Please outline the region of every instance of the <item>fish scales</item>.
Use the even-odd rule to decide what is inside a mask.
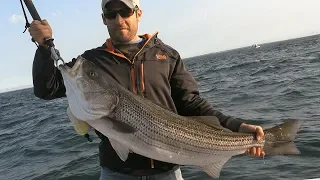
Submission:
[[[158,111],[148,104],[141,102],[141,100],[129,95],[124,94],[120,98],[118,107],[114,110],[116,111],[115,118],[120,119],[124,122],[129,124],[135,128],[139,129],[139,130],[136,136],[141,140],[147,142],[147,141],[155,143],[157,141],[172,147],[179,149],[189,150],[195,152],[212,154],[214,149],[219,150],[237,150],[249,147],[251,146],[254,140],[252,135],[237,135],[229,132],[217,131],[208,126],[181,116],[176,116],[175,113],[167,111]],[[263,140],[259,143],[255,143],[258,147],[263,145]],[[134,112],[141,112],[138,114]],[[154,143],[149,145],[155,145]]]

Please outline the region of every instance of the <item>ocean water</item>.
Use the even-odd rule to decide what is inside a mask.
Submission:
[[[283,119],[293,118],[305,120],[295,141],[297,146],[301,151],[301,155],[289,156],[267,156],[263,158],[257,158],[249,156],[237,156],[228,161],[222,170],[220,179],[262,180],[277,179],[303,179],[320,177],[320,39],[320,35],[264,44],[259,49],[248,47],[190,58],[184,60],[187,67],[199,83],[201,94],[206,99],[216,108],[226,114],[245,119],[250,123],[268,127],[281,123]],[[98,145],[100,139],[91,131],[93,142],[89,142],[84,138],[76,134],[66,114],[67,99],[59,99],[47,101],[36,98],[33,94],[32,89],[24,89],[0,94],[0,180],[49,180],[53,179],[70,180],[93,180],[99,178]],[[184,180],[207,180],[211,179],[197,167],[182,166]]]

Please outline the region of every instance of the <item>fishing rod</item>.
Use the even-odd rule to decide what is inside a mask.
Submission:
[[[67,112],[69,119],[70,119],[75,130],[79,135],[83,135],[89,142],[93,142],[92,141],[89,136],[88,132],[90,128],[90,127],[85,121],[81,121],[75,118],[71,113],[70,109],[68,107]],[[59,59],[63,64],[65,64],[64,60],[62,59],[58,50],[54,48],[56,47],[55,46],[53,42],[54,39],[52,38],[48,39],[45,39],[45,43],[49,48],[51,52],[51,57],[54,61],[55,62],[55,66],[58,67],[58,63]],[[33,0],[24,0],[24,2],[29,11],[29,12],[34,20],[42,21],[41,20],[40,16],[38,13],[32,1]],[[30,25],[27,18],[22,1],[23,0],[20,0],[20,1],[25,18],[26,22],[25,30],[30,27]],[[36,42],[34,41],[36,40],[32,39],[33,42]]]
[[[52,38],[48,38],[50,39],[45,39],[45,43],[48,47],[50,50],[51,54],[51,58],[54,60],[56,68],[58,66],[58,62],[61,61],[64,65],[65,63],[60,54],[59,52],[56,48],[55,50],[55,46],[53,42],[54,39]],[[32,17],[35,20],[41,21],[40,15],[38,13],[32,1],[33,0],[23,0]],[[26,24],[25,28],[26,28],[24,32],[26,31],[26,29],[30,27],[30,25],[27,18],[22,1],[22,0],[20,0],[20,1],[25,18],[26,22]],[[32,39],[33,42],[36,42],[34,41],[36,40]]]

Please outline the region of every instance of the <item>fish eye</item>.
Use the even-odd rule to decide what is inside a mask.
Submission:
[[[97,76],[97,73],[93,71],[89,71],[89,76],[93,77]]]

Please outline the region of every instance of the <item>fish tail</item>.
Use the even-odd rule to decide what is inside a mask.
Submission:
[[[302,120],[288,120],[283,123],[274,127],[264,130],[265,134],[265,141],[264,150],[266,154],[273,155],[286,155],[301,154],[299,150],[297,148],[294,142],[293,142],[299,129],[303,122]]]

